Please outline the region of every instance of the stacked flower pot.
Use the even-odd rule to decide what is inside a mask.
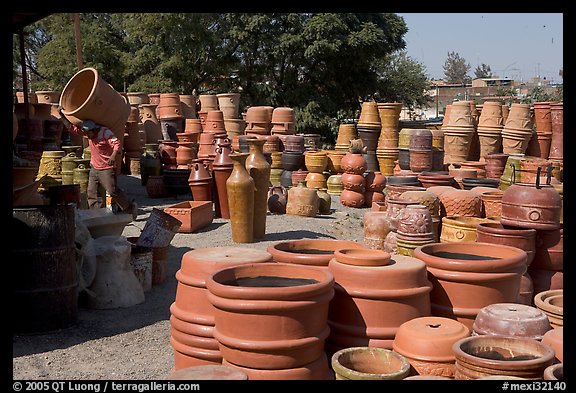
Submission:
[[[206,118],[208,112],[214,110],[219,110],[218,98],[216,94],[211,94],[205,93],[207,94],[201,94],[197,97],[200,102],[200,107],[198,112],[198,116],[200,120],[201,126],[204,127]]]
[[[489,154],[496,154],[501,153],[502,147],[502,129],[504,125],[504,120],[502,110],[502,103],[497,101],[486,101],[483,105],[482,111],[480,114],[477,130],[480,146],[480,161],[484,161],[486,156]]]
[[[367,163],[367,171],[377,171],[379,170],[376,152],[381,129],[382,128],[377,102],[366,101],[362,103],[360,115],[357,124],[357,128],[358,138],[361,139],[365,148],[364,157]]]
[[[402,107],[402,103],[377,103],[381,124],[381,129],[376,152],[378,162],[380,171],[386,176],[392,176],[394,172],[395,161],[398,159],[399,149],[399,118]]]
[[[444,149],[445,153],[444,160],[445,165],[453,163],[457,163],[467,161],[470,154],[475,131],[474,119],[471,112],[469,101],[458,101],[451,103],[447,118],[445,116],[446,124],[441,127],[444,133]]]
[[[531,112],[530,105],[528,104],[513,103],[510,108],[509,114],[502,130],[502,137],[503,153],[510,154],[523,154],[525,153],[532,135],[533,122]]]
[[[550,108],[551,102],[534,102],[532,110],[534,127],[532,131],[532,135],[526,150],[526,154],[530,156],[539,157],[543,159],[548,159],[552,135],[551,109]]]
[[[176,133],[181,132],[184,130],[183,124],[184,120],[181,109],[180,96],[178,93],[161,93],[160,96],[159,103],[156,109],[162,132],[162,136],[164,140],[176,140]]]
[[[139,174],[140,160],[141,155],[142,155],[145,143],[145,135],[142,124],[140,121],[139,110],[137,105],[131,105],[131,111],[126,123],[123,144],[123,153],[124,173],[130,173],[133,175]]]

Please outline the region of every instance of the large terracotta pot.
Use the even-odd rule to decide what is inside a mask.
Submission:
[[[67,83],[61,93],[59,103],[63,108],[62,112],[66,117],[70,116],[78,120],[85,120],[89,119],[106,126],[112,130],[121,139],[124,133],[124,127],[130,113],[130,105],[112,86],[102,79],[98,71],[94,68],[88,67],[77,72]]]
[[[534,307],[526,305],[514,303],[496,303],[487,306],[481,309],[475,319],[473,326],[473,334],[478,335],[495,335],[524,337],[536,340],[541,341],[545,333],[552,328],[545,313]]]
[[[414,318],[430,315],[430,292],[432,287],[426,276],[426,268],[422,261],[412,257],[400,255],[392,255],[382,250],[356,250],[370,256],[368,257],[356,257],[357,260],[377,260],[370,266],[365,266],[350,263],[351,254],[346,259],[336,253],[329,265],[329,269],[334,274],[335,284],[335,295],[330,305],[329,319],[330,333],[327,343],[331,351],[357,346],[365,346],[392,349],[392,342],[399,326],[403,323]]]
[[[433,289],[430,295],[432,310],[432,315],[454,318],[471,328],[475,318],[481,308],[494,303],[510,303],[515,302],[519,294],[521,277],[526,271],[527,253],[519,248],[488,243],[470,242],[431,243],[414,249],[414,256],[426,264],[429,278],[433,285]]]
[[[563,271],[564,266],[563,241],[563,228],[553,230],[537,230],[535,236],[535,250],[533,267],[539,269],[554,271]]]
[[[176,273],[177,285],[175,301],[170,305],[171,319],[171,344],[174,350],[175,364],[175,370],[202,364],[218,364],[222,362],[222,356],[218,348],[218,344],[213,335],[215,321],[213,307],[207,297],[206,281],[209,276],[220,269],[243,264],[267,262],[271,260],[271,255],[265,251],[238,247],[214,247],[212,248],[202,248],[189,251],[183,255],[180,268]]]
[[[233,170],[226,182],[226,186],[228,199],[228,205],[230,212],[230,222],[232,230],[232,241],[239,243],[251,243],[254,239],[254,211],[255,182],[246,169],[246,160],[250,154],[247,153],[233,153],[228,156],[234,161]],[[266,207],[266,200],[263,205]]]
[[[533,229],[521,228],[514,228],[504,227],[501,223],[495,222],[480,222],[476,227],[476,241],[489,243],[500,244],[519,248],[523,250],[527,253],[527,267],[531,264],[534,259],[536,250],[536,242],[535,242],[537,231]]]
[[[366,248],[366,245],[354,241],[330,239],[301,239],[292,241],[279,242],[268,246],[267,252],[271,254],[274,261],[280,263],[300,264],[310,266],[323,267],[327,268],[330,261],[334,256],[334,252],[339,249],[347,249]]]
[[[537,293],[534,298],[534,303],[536,307],[544,312],[548,316],[551,326],[555,328],[563,326],[563,289],[558,289],[554,290],[549,290]]]
[[[324,356],[324,341],[329,332],[327,321],[329,303],[334,294],[334,278],[330,271],[306,266],[278,263],[258,263],[220,269],[207,279],[208,299],[214,307],[214,315],[215,325],[214,336],[218,341],[224,360],[243,367],[258,369],[289,369],[303,366]]]
[[[455,369],[455,358],[452,348],[455,342],[470,335],[470,329],[462,323],[449,318],[429,316],[423,316],[405,322],[399,327],[393,342],[393,350],[407,358],[411,365],[411,375],[429,375],[453,378]]]
[[[545,369],[554,362],[554,351],[546,345],[531,338],[481,335],[464,338],[454,343],[453,348],[456,359],[455,380],[470,380],[490,376],[511,376],[534,380],[541,380]]]
[[[388,349],[364,347],[353,347],[340,350],[333,354],[331,360],[331,364],[334,371],[336,380],[400,380],[409,375],[410,369],[410,365],[407,359],[402,355]]]
[[[563,362],[563,351],[564,347],[563,338],[563,327],[557,327],[547,331],[543,336],[541,342],[551,347],[555,352],[556,362]]]
[[[340,165],[344,172],[353,174],[357,174],[362,175],[366,171],[367,167],[367,163],[365,159],[362,154],[358,153],[348,153],[340,160]]]
[[[263,146],[266,140],[260,139],[253,139],[248,141],[249,147],[249,154],[245,163],[247,171],[254,182],[254,211],[253,222],[254,239],[260,239],[265,237],[266,231],[267,202],[268,196],[268,191],[270,184],[270,165],[263,154]]]

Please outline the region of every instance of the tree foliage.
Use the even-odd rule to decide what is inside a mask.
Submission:
[[[481,65],[477,66],[474,72],[476,78],[489,78],[493,77],[492,71],[490,66],[483,63]]]
[[[472,79],[467,75],[471,68],[470,64],[456,52],[450,51],[452,52],[448,52],[447,58],[445,62],[443,67],[445,79],[448,83],[457,83],[464,84],[468,83]]]
[[[314,132],[333,138],[339,120],[353,116],[358,112],[361,102],[378,92],[381,101],[396,101],[411,105],[420,105],[427,102],[423,95],[426,78],[424,67],[402,53],[407,28],[403,18],[395,14],[377,13],[128,13],[100,14],[84,13],[81,17],[83,67],[95,67],[104,79],[119,91],[199,93],[241,92],[241,109],[256,105],[287,106],[295,108],[298,132]],[[77,70],[74,27],[70,14],[53,14],[28,27],[29,62],[32,67],[31,90],[49,89],[60,90]],[[14,75],[18,73],[16,60],[13,65]]]

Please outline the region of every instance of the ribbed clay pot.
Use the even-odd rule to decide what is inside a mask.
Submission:
[[[207,279],[208,299],[214,307],[214,315],[215,325],[214,336],[218,341],[224,359],[229,362],[244,367],[259,369],[284,369],[301,367],[324,356],[324,341],[330,331],[327,324],[328,306],[334,294],[334,278],[330,271],[301,265],[274,263],[258,263],[220,269]]]
[[[500,336],[481,335],[468,337],[460,340],[454,344],[453,349],[456,359],[455,380],[470,380],[490,376],[511,376],[534,380],[541,380],[545,369],[554,362],[554,352],[550,347],[532,338]]]
[[[367,346],[391,349],[393,340],[398,328],[402,323],[417,317],[430,315],[430,298],[431,284],[427,279],[425,265],[418,259],[401,255],[392,255],[382,250],[370,250],[372,259],[379,259],[381,264],[387,261],[383,266],[361,266],[348,263],[336,254],[329,264],[329,269],[334,274],[335,284],[335,295],[330,305],[329,318],[330,334],[326,344],[333,351],[356,346]],[[360,252],[367,253],[366,249]]]
[[[476,241],[489,243],[500,244],[519,248],[523,250],[527,253],[527,266],[530,266],[535,257],[536,247],[536,242],[535,242],[537,231],[533,229],[504,227],[501,223],[495,222],[481,222],[476,227]]]
[[[424,316],[407,321],[400,326],[393,341],[393,350],[407,358],[411,365],[411,375],[427,375],[454,378],[455,364],[455,358],[452,348],[455,342],[470,335],[470,329],[462,323],[449,318],[429,316]]]
[[[207,299],[206,279],[209,275],[222,268],[249,263],[258,263],[271,261],[271,255],[265,251],[248,248],[232,247],[214,247],[212,248],[202,248],[189,251],[183,255],[180,269],[176,273],[177,285],[175,301],[170,305],[171,319],[171,344],[174,350],[175,362],[175,370],[202,364],[219,364],[222,360],[217,341],[213,338],[214,322],[214,316],[213,307]]]
[[[280,263],[286,263],[320,267],[327,267],[331,259],[334,258],[334,251],[340,249],[344,249],[367,248],[364,244],[352,241],[331,239],[300,239],[291,241],[279,242],[268,246],[267,252],[271,254],[274,261]]]
[[[447,216],[442,218],[442,227],[440,237],[440,241],[444,243],[447,242],[458,242],[467,241],[472,242],[476,241],[477,235],[477,225],[484,223],[488,223],[493,222],[493,220],[475,217],[455,216]]]
[[[563,326],[563,289],[559,289],[555,290],[549,290],[537,293],[534,298],[534,303],[536,307],[544,312],[548,316],[551,326],[555,328]]]
[[[534,307],[526,305],[514,303],[496,303],[487,306],[481,309],[475,319],[472,329],[473,335],[494,335],[523,337],[541,341],[545,333],[552,328],[545,313]]]
[[[431,243],[414,249],[414,256],[426,264],[429,278],[433,285],[433,289],[430,295],[432,307],[432,315],[456,319],[471,328],[475,318],[481,308],[494,303],[514,303],[519,295],[521,277],[526,271],[526,252],[514,247],[488,243],[470,242]]]
[[[410,369],[410,365],[405,357],[389,349],[365,347],[352,347],[340,350],[333,354],[331,360],[331,364],[334,371],[336,380],[400,380],[409,375]]]

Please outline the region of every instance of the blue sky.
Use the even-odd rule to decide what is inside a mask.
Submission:
[[[444,76],[443,66],[447,58],[448,52],[457,52],[471,67],[469,74],[473,79],[475,67],[483,63],[487,64],[497,76],[526,81],[538,74],[542,77],[555,82],[562,82],[562,78],[558,75],[559,69],[563,67],[563,13],[396,13],[404,18],[409,30],[405,37],[407,54],[414,60],[424,65],[429,78],[442,79]]]

